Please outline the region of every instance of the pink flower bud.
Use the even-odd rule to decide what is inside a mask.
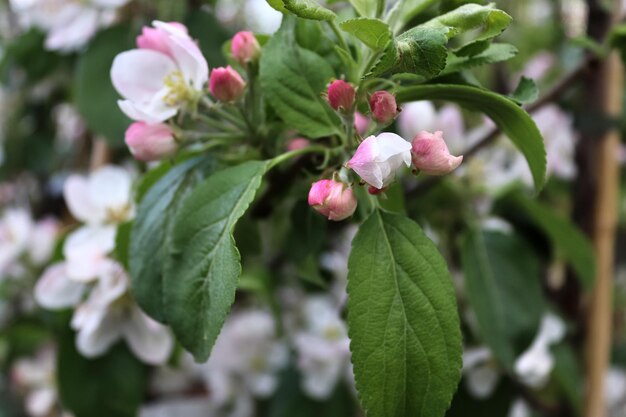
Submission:
[[[172,53],[169,46],[171,43],[169,40],[170,34],[166,31],[160,28],[155,28],[144,26],[142,29],[142,34],[136,38],[136,44],[139,49],[149,49],[161,52],[172,57]],[[188,32],[187,28],[183,24],[176,22],[170,22],[169,25],[182,33],[187,34]]]
[[[309,140],[304,138],[296,138],[289,140],[287,144],[287,150],[289,151],[293,151],[307,148],[311,144]]]
[[[352,190],[346,184],[332,180],[320,180],[312,184],[308,198],[308,204],[330,220],[337,221],[343,220],[349,217],[355,212],[357,205],[357,201]]]
[[[382,90],[374,93],[370,99],[370,106],[374,119],[381,123],[385,124],[391,122],[395,118],[399,111],[396,102],[395,97],[387,91]]]
[[[209,84],[211,94],[218,100],[224,102],[231,102],[240,98],[243,94],[245,90],[246,84],[238,72],[230,66],[225,67],[214,68],[211,72]]]
[[[458,167],[463,160],[463,156],[456,157],[451,155],[447,146],[443,138],[443,134],[440,130],[432,134],[426,131],[422,131],[415,136],[412,143],[412,162],[415,167],[425,173],[431,175],[444,175],[449,173]]]
[[[351,110],[355,100],[356,92],[353,86],[348,82],[341,80],[334,80],[328,87],[328,100],[330,105],[334,110],[347,112],[347,111]]]
[[[171,155],[177,150],[177,146],[172,129],[166,124],[161,123],[155,124],[147,124],[144,122],[135,122],[129,126],[125,134],[125,141],[135,159],[143,161],[151,161],[158,160]]]
[[[369,128],[371,121],[368,117],[364,116],[363,114],[357,111],[354,116],[354,126],[356,131],[360,136],[364,136],[367,132]]]
[[[246,65],[251,62],[257,61],[261,52],[261,46],[252,32],[242,31],[236,34],[232,39],[231,48],[231,52],[234,59],[242,65]]]

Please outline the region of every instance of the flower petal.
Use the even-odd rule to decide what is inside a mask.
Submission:
[[[165,363],[171,354],[173,346],[173,339],[166,327],[153,320],[144,314],[138,307],[134,306],[130,318],[125,324],[123,332],[130,348],[134,354],[146,363],[156,365]]]
[[[69,235],[64,245],[63,252],[66,260],[68,277],[72,279],[83,282],[90,281],[97,278],[102,269],[107,266],[106,261],[107,254],[113,250],[115,246],[115,239],[116,229],[112,226],[94,227],[84,226]]]
[[[85,177],[78,175],[70,175],[64,183],[64,198],[70,212],[76,219],[89,224],[98,224],[104,222],[106,215],[105,210],[91,201],[89,190],[88,181]]]
[[[144,49],[135,49],[118,54],[115,58],[111,70],[111,79],[116,90],[125,98],[137,103],[148,103],[163,88],[165,78],[170,74],[178,70],[175,62],[166,55],[152,50]]]
[[[35,299],[39,305],[47,309],[60,309],[72,307],[78,304],[84,294],[85,288],[84,284],[74,281],[67,277],[66,263],[58,263],[46,269],[34,288],[34,295]]]

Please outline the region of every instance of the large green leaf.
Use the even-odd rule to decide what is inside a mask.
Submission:
[[[519,192],[512,192],[503,198],[503,203],[509,209],[526,216],[542,230],[549,238],[556,249],[558,255],[567,261],[572,267],[586,289],[591,288],[594,280],[595,272],[595,260],[593,247],[585,235],[566,217],[556,212],[551,208],[535,200],[530,199]]]
[[[332,67],[320,56],[316,53],[298,46],[294,38],[294,19],[285,17],[280,30],[271,39],[264,48],[260,66],[260,80],[264,94],[275,111],[291,128],[296,129],[304,135],[312,138],[316,138],[331,135],[337,132],[340,121],[320,96],[334,75]]]
[[[510,44],[502,43],[489,44],[486,50],[471,56],[458,56],[451,53],[448,56],[447,64],[444,71],[440,75],[447,75],[458,71],[475,67],[509,60],[517,55],[518,51],[516,47]]]
[[[164,286],[164,294],[167,307],[166,318],[182,345],[193,354],[197,361],[206,361],[233,302],[239,276],[241,272],[240,258],[232,233],[238,220],[248,208],[261,184],[262,177],[268,168],[269,162],[252,161],[215,173],[194,189],[184,201],[177,215],[171,240],[169,257],[166,262]]]
[[[113,60],[118,53],[134,47],[134,31],[127,25],[119,25],[100,32],[90,44],[86,52],[80,55],[76,70],[74,82],[74,99],[77,108],[93,133],[105,137],[110,144],[116,146],[122,146],[126,129],[131,121],[122,113],[117,104],[119,97],[112,84],[109,75]]]
[[[369,47],[376,51],[380,51],[384,50],[391,40],[393,36],[389,27],[386,23],[379,19],[361,18],[346,20],[339,25],[345,31],[351,34],[360,40]]]
[[[511,100],[498,94],[470,86],[437,84],[416,86],[399,89],[397,99],[400,103],[421,100],[443,100],[452,101],[471,110],[482,112],[491,118],[494,122],[510,139],[522,153],[525,157],[531,170],[537,192],[544,186],[546,172],[546,153],[542,136],[533,120],[524,110]]]
[[[483,341],[489,346],[503,366],[510,370],[513,367],[517,351],[516,346],[525,341],[525,337],[535,334],[545,307],[541,286],[541,273],[538,259],[526,242],[515,236],[493,231],[473,231],[464,236],[462,247],[462,260],[465,279],[466,293],[477,319]]]
[[[376,211],[364,222],[354,240],[349,262],[348,293],[348,322],[356,383],[363,405],[369,417],[441,417],[449,406],[460,377],[462,343],[455,297],[451,279],[445,262],[434,245],[415,222],[403,216]]]
[[[316,20],[324,20],[328,21],[336,19],[335,13],[324,7],[314,0],[283,0],[284,7],[297,16],[302,18]]]
[[[124,344],[118,344],[103,356],[95,359],[88,359],[84,357],[76,350],[73,333],[68,333],[60,342],[57,367],[57,379],[59,394],[64,407],[78,417],[135,417],[143,400],[148,380],[147,368],[136,358],[129,351]]]
[[[151,187],[139,205],[137,217],[132,230],[130,248],[132,255],[129,263],[133,294],[138,303],[145,312],[156,320],[162,322],[166,322],[163,291],[163,276],[164,260],[167,256],[168,240],[172,233],[174,217],[182,202],[193,186],[203,178],[204,174],[215,168],[215,160],[203,158],[195,158],[184,162],[172,168]]]

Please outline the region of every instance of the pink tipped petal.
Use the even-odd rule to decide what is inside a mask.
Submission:
[[[400,169],[403,164],[409,166],[411,158],[410,153],[411,145],[398,135],[391,133],[383,133],[378,136],[370,136],[360,145],[352,159],[348,162],[347,166],[352,169],[366,182],[377,189],[382,189],[391,183],[395,177],[396,172]]]
[[[330,220],[337,221],[343,220],[351,216],[356,209],[357,201],[352,190],[344,183],[332,180],[320,180],[312,184],[309,194],[308,201],[310,206]]]
[[[444,175],[449,173],[458,167],[463,159],[462,155],[458,157],[450,155],[449,150],[443,138],[443,134],[440,130],[432,134],[425,131],[420,133],[414,138],[412,148],[412,160],[415,167],[425,173],[431,175]]]

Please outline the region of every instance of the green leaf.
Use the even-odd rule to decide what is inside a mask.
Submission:
[[[396,38],[396,47],[398,51],[398,59],[394,65],[393,72],[407,72],[423,76],[427,78],[432,78],[436,76],[445,68],[448,52],[446,47],[448,40],[446,35],[447,30],[443,28],[430,29],[419,26],[402,34]]]
[[[479,66],[506,61],[516,56],[518,52],[517,48],[512,45],[503,43],[495,43],[489,45],[487,49],[475,55],[463,57],[453,54],[449,54],[446,67],[444,71],[440,75],[446,75],[463,70]]]
[[[283,0],[285,8],[297,16],[301,18],[315,20],[321,20],[330,21],[335,19],[336,17],[335,13],[328,9],[322,6],[314,0]]]
[[[464,237],[461,250],[466,292],[477,319],[483,341],[490,347],[501,364],[509,370],[513,369],[517,351],[516,346],[525,341],[524,337],[535,335],[545,307],[541,286],[541,271],[537,257],[527,243],[516,236],[492,231],[471,231]]]
[[[510,97],[517,102],[521,104],[531,103],[535,101],[539,96],[539,92],[537,87],[535,83],[532,79],[522,76],[518,85],[515,90],[511,93]]]
[[[164,291],[167,308],[167,320],[181,343],[199,361],[206,361],[234,300],[237,282],[241,272],[240,258],[232,233],[237,222],[249,206],[261,184],[262,177],[268,168],[269,162],[250,161],[246,163],[217,172],[194,189],[184,201],[176,217],[175,223],[165,270]]]
[[[320,55],[298,46],[293,37],[294,19],[289,19],[285,17],[280,30],[271,39],[264,48],[260,64],[260,80],[263,91],[269,102],[276,112],[291,128],[296,129],[302,134],[311,138],[317,138],[331,135],[337,132],[340,122],[338,118],[320,96],[334,75],[333,69]]]
[[[147,368],[136,358],[129,351],[124,344],[117,344],[105,355],[96,359],[88,359],[82,356],[75,348],[74,335],[69,333],[66,337],[61,338],[58,355],[57,378],[59,393],[63,406],[77,417],[135,417],[143,400],[148,380]]]
[[[399,103],[420,100],[446,100],[455,102],[471,110],[482,112],[491,118],[494,122],[510,139],[526,158],[532,173],[537,192],[543,188],[546,172],[546,153],[542,136],[532,118],[521,108],[511,100],[498,94],[470,86],[437,84],[408,87],[399,89],[396,97]]]
[[[386,23],[378,19],[360,18],[343,21],[339,26],[344,30],[357,38],[370,48],[376,51],[380,51],[384,50],[391,40],[393,36],[389,27]]]
[[[137,216],[132,230],[130,246],[131,253],[129,269],[134,297],[143,310],[155,320],[162,322],[166,321],[163,290],[163,276],[164,260],[167,255],[169,240],[172,234],[173,220],[176,213],[185,197],[198,182],[203,178],[203,174],[215,169],[215,162],[211,159],[195,158],[186,161],[172,168],[149,189],[139,206]]]
[[[441,417],[449,406],[460,377],[462,343],[455,296],[450,275],[445,262],[434,245],[415,222],[403,216],[376,211],[364,222],[354,240],[349,261],[348,294],[348,321],[356,382],[362,403],[368,416],[377,417]]]
[[[110,71],[113,60],[118,53],[134,47],[134,31],[127,25],[118,25],[98,33],[89,46],[86,52],[80,55],[77,65],[73,88],[75,105],[91,131],[95,134],[105,137],[112,146],[123,146],[124,134],[131,120],[122,113],[117,104],[119,97],[110,80]]]
[[[131,230],[133,226],[133,221],[128,221],[118,225],[116,233],[114,255],[116,260],[126,269],[128,269],[129,257],[130,251],[129,253],[130,238]]]
[[[433,5],[437,3],[437,0],[398,0],[394,6],[390,11],[386,20],[391,27],[394,33],[396,33],[415,17]]]
[[[376,16],[378,0],[349,0],[352,5],[361,17],[368,17],[372,18]]]
[[[267,3],[274,9],[283,13],[289,13],[289,12],[285,7],[283,0],[267,0]]]
[[[571,347],[564,343],[553,347],[552,350],[555,361],[553,374],[555,379],[560,386],[565,395],[576,412],[576,415],[582,415],[584,392],[584,379],[582,370],[577,356]]]
[[[525,215],[545,233],[555,247],[559,256],[563,258],[570,264],[586,290],[592,287],[595,275],[595,260],[594,251],[591,243],[585,235],[566,217],[556,212],[551,208],[518,192],[513,192],[504,197],[504,201],[508,200],[507,207]]]

